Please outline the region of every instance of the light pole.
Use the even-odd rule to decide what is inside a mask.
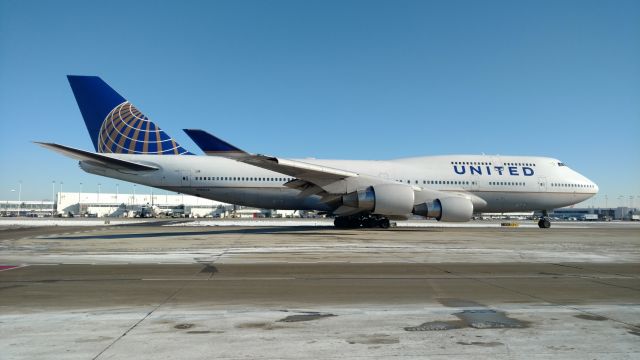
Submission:
[[[625,216],[624,211],[623,213],[624,201],[624,195],[619,195],[617,198],[618,202],[618,206],[620,211],[620,220],[624,220]]]
[[[134,183],[133,188],[133,204],[134,208],[136,204],[136,198],[135,200],[136,194],[136,186]]]
[[[60,181],[59,189],[59,193],[60,203],[62,203],[63,196],[62,192],[63,194],[63,183],[64,182]]]
[[[7,199],[6,208],[6,212],[8,212],[8,201]],[[15,189],[11,189],[11,192],[16,192],[16,190]]]
[[[102,207],[100,203],[101,185],[101,183],[98,183],[98,187],[97,202],[98,209],[101,209],[97,211],[99,211],[103,208]],[[97,216],[100,217],[101,215],[102,214],[98,213]]]
[[[21,196],[22,182],[20,179],[19,184],[18,201],[18,216],[20,216],[21,210]]]
[[[53,180],[52,183],[52,208],[51,215],[53,218],[54,214],[55,196],[55,180]]]
[[[119,188],[119,184],[117,182],[116,184],[116,203],[118,203]]]
[[[80,186],[78,196],[78,215],[82,214],[81,213],[81,201],[82,187],[83,183],[81,182],[80,182]]]

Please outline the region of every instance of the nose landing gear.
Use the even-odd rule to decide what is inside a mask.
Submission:
[[[548,218],[544,218],[539,220],[538,225],[541,228],[550,228],[551,224]]]
[[[542,212],[543,215],[538,222],[539,229],[540,228],[550,228],[551,224],[550,219],[548,215],[548,211],[544,210]]]

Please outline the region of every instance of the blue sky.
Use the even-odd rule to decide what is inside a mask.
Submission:
[[[33,140],[52,141],[89,150],[93,147],[66,79],[67,74],[99,75],[189,150],[198,149],[180,129],[203,128],[247,150],[289,157],[384,159],[418,155],[468,153],[555,156],[600,185],[600,195],[588,205],[617,204],[622,196],[640,206],[640,1],[174,1],[0,1],[0,199],[12,199],[21,180],[24,200],[51,199],[51,181],[63,181],[65,191],[77,191],[81,181],[85,191],[96,191],[99,182],[103,192],[115,191],[116,181],[83,173],[76,162],[29,143]],[[121,192],[132,186],[119,183]]]

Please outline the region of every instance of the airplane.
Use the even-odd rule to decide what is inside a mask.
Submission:
[[[88,173],[233,204],[259,208],[302,210],[315,210],[335,217],[334,225],[339,228],[389,228],[390,220],[403,219],[416,215],[444,222],[467,222],[477,212],[504,212],[543,211],[537,226],[544,229],[551,226],[548,210],[579,203],[597,194],[599,186],[557,159],[537,156],[463,155],[422,156],[389,160],[342,160],[290,159],[247,152],[203,130],[197,129],[183,129],[206,155],[195,155],[184,148],[99,77],[69,75],[68,79],[96,151],[88,151],[50,142],[35,142],[42,146],[79,161],[80,167]]]

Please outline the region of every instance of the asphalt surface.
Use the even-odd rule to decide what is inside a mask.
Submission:
[[[594,224],[579,228],[526,229],[478,228],[367,230],[338,230],[308,227],[164,227],[157,223],[142,226],[9,228],[0,231],[0,265],[18,267],[0,267],[0,359],[76,358],[80,359],[161,358],[285,359],[314,358],[573,358],[639,358],[640,352],[640,227]]]

